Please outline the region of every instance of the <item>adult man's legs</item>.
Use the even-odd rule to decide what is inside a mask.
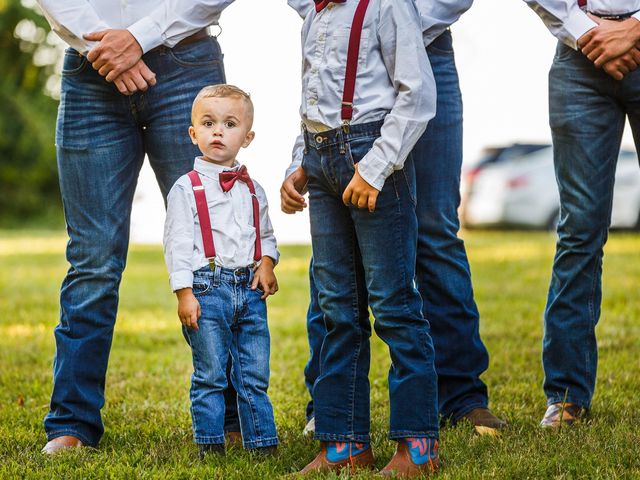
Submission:
[[[57,132],[57,148],[60,183],[68,234],[67,258],[70,267],[61,287],[60,324],[55,328],[56,354],[54,365],[54,383],[49,414],[44,418],[48,440],[70,435],[89,445],[96,446],[103,432],[100,410],[104,403],[105,376],[118,303],[118,288],[126,260],[131,206],[138,175],[144,155],[138,128],[129,107],[129,100],[118,93],[114,86],[105,82],[78,53],[70,50],[65,57]]]
[[[171,50],[161,47],[145,55],[144,60],[159,78],[158,84],[146,92],[127,97],[120,95],[112,84],[107,83],[77,54],[67,55],[62,91],[57,137],[61,188],[70,238],[67,254],[71,267],[61,289],[61,321],[56,330],[57,351],[54,367],[54,387],[50,412],[45,420],[45,429],[49,440],[64,435],[71,435],[90,445],[97,445],[103,431],[100,410],[104,403],[105,376],[116,314],[119,282],[125,265],[128,243],[131,206],[144,151],[148,152],[164,197],[177,178],[191,169],[197,150],[189,141],[187,130],[190,123],[190,104],[201,87],[224,80],[220,49],[213,38]]]
[[[423,300],[423,311],[431,326],[431,332],[436,354],[435,361],[438,378],[439,411],[441,416],[455,420],[477,408],[486,408],[488,404],[487,387],[478,377],[488,368],[489,356],[479,334],[479,315],[474,299],[469,266],[463,241],[458,238],[459,223],[457,211],[460,201],[460,175],[462,163],[462,101],[452,45],[451,32],[445,31],[427,49],[438,91],[436,117],[430,121],[426,131],[413,150],[417,189],[417,211],[419,231],[417,248],[416,281]]]
[[[544,389],[549,405],[565,402],[587,410],[590,406],[595,386],[597,359],[595,328],[600,315],[602,258],[610,221],[615,170],[625,119],[625,112],[619,100],[620,84],[598,69],[581,53],[560,43],[549,77],[549,107],[554,149],[554,161],[561,204],[557,246],[545,313],[545,331],[543,345]],[[636,83],[640,77],[634,75]]]

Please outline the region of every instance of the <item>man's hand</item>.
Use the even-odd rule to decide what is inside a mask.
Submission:
[[[356,170],[350,182],[347,186],[343,194],[342,198],[345,205],[349,206],[350,203],[362,209],[368,208],[369,212],[374,212],[379,191],[364,180],[360,175],[358,169],[358,165],[354,165]]]
[[[302,167],[298,167],[295,171],[286,178],[283,183],[280,190],[281,198],[281,209],[284,213],[291,214],[301,211],[307,206],[304,195],[308,179]]]
[[[110,29],[91,33],[83,35],[83,38],[90,41],[100,42],[91,49],[87,55],[87,59],[91,62],[94,69],[98,71],[100,75],[105,77],[110,82],[135,65],[142,57],[142,48],[133,35],[127,29]]]
[[[622,21],[616,21],[601,19],[593,15],[589,14],[590,18],[600,25],[590,30],[578,39],[577,43],[583,54],[598,67],[602,67],[605,63],[623,55],[636,45],[640,39],[640,21],[632,17]]]
[[[150,70],[142,60],[139,60],[133,67],[123,73],[113,81],[120,93],[124,95],[131,95],[138,91],[146,91],[149,87],[153,86],[157,83],[155,73]]]
[[[197,331],[199,327],[197,322],[201,314],[201,308],[199,303],[193,294],[192,288],[186,288],[175,291],[178,299],[178,315],[182,324]]]
[[[624,76],[633,71],[640,65],[640,49],[636,46],[623,55],[608,62],[603,65],[603,70],[612,77],[617,80],[622,80]]]
[[[265,256],[255,271],[251,287],[252,290],[256,290],[258,286],[264,293],[261,297],[262,300],[266,299],[269,295],[275,294],[278,290],[278,285],[277,280],[273,271],[274,267],[274,261],[271,257]]]

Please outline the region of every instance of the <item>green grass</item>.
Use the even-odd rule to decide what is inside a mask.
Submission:
[[[277,269],[281,290],[269,303],[272,344],[272,379],[270,391],[282,444],[278,457],[262,461],[237,448],[223,458],[199,462],[191,437],[188,396],[191,356],[181,334],[160,248],[132,246],[121,290],[120,307],[108,372],[106,405],[103,410],[106,432],[98,450],[82,449],[50,458],[38,453],[45,441],[41,423],[48,406],[54,345],[52,331],[58,320],[58,289],[66,269],[64,254],[65,238],[57,232],[0,232],[0,478],[155,478],[232,479],[275,478],[301,468],[315,455],[317,444],[300,436],[304,423],[303,409],[307,399],[301,376],[307,353],[305,326],[308,247],[283,247],[283,260]],[[443,479],[458,478],[640,478],[640,400],[638,375],[640,371],[640,235],[614,234],[606,248],[603,311],[599,328],[600,364],[591,422],[553,433],[537,428],[545,407],[540,359],[543,310],[554,246],[554,236],[541,233],[495,232],[465,232],[477,300],[482,316],[481,331],[491,355],[491,367],[483,377],[489,386],[492,408],[507,419],[511,427],[498,438],[477,437],[466,425],[442,430],[441,453],[445,465],[438,477]],[[384,345],[375,339],[372,366],[372,435],[378,466],[383,466],[393,453],[394,444],[385,438],[388,419],[386,377],[389,361]]]

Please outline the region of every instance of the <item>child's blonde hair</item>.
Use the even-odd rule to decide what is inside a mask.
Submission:
[[[195,105],[202,99],[215,97],[220,98],[235,98],[243,100],[247,108],[247,113],[249,120],[249,129],[252,125],[254,116],[254,106],[249,94],[238,87],[230,84],[217,84],[207,86],[201,89],[195,98],[192,107],[192,123],[193,121],[193,114]]]

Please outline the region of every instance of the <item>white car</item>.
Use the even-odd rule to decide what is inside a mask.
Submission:
[[[559,218],[559,197],[553,165],[552,147],[546,146],[531,153],[511,157],[503,161],[487,162],[469,170],[465,176],[465,182],[461,218],[465,227],[508,226],[554,229]],[[640,169],[636,152],[624,150],[619,155],[615,181],[611,228],[640,229]]]

